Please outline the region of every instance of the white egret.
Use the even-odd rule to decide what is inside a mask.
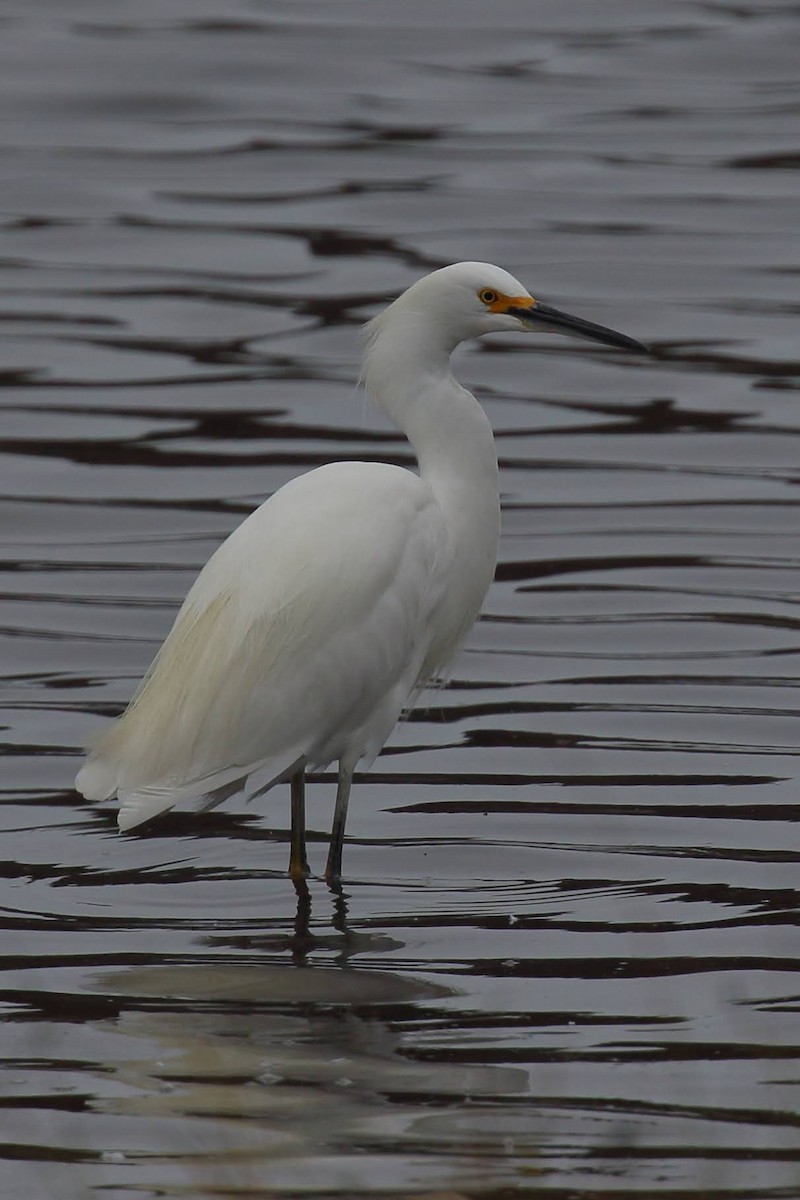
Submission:
[[[492,429],[480,405],[452,376],[449,357],[459,342],[493,332],[548,329],[577,335],[623,349],[645,350],[641,343],[606,328],[563,313],[534,299],[514,277],[490,263],[466,262],[442,268],[416,282],[368,325],[363,377],[366,388],[410,441],[418,459],[419,474],[393,465],[365,462],[335,462],[293,479],[253,512],[213,554],[190,590],[165,641],[125,712],[93,747],[75,782],[87,800],[119,798],[119,830],[129,830],[186,800],[208,808],[231,795],[258,769],[271,783],[291,779],[291,876],[306,876],[304,770],[338,761],[338,783],[326,875],[338,879],[350,787],[357,762],[372,763],[416,689],[444,674],[477,617],[494,572],[499,531],[498,467]]]

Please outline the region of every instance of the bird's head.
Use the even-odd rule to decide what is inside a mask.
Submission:
[[[505,270],[491,264],[479,262],[460,262],[433,272],[413,284],[387,311],[422,318],[436,324],[444,336],[453,346],[466,339],[494,332],[547,331],[574,335],[619,348],[647,352],[647,348],[636,340],[608,328],[558,310],[535,299],[521,283]]]

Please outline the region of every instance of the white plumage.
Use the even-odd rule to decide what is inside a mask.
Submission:
[[[497,464],[491,427],[478,403],[452,378],[448,358],[459,341],[488,332],[550,326],[629,348],[643,348],[631,339],[541,305],[509,274],[486,263],[460,263],[422,278],[370,324],[363,376],[368,390],[410,439],[419,459],[420,475],[390,465],[359,462],[329,464],[292,480],[252,513],[215,552],[192,586],[167,638],[124,714],[97,742],[77,777],[76,788],[91,801],[119,797],[119,829],[129,830],[184,800],[213,806],[239,788],[255,769],[272,781],[292,778],[292,875],[305,875],[303,780],[305,768],[339,761],[339,785],[327,874],[338,877],[350,781],[358,760],[373,761],[415,690],[446,670],[477,616],[494,572],[499,528]]]

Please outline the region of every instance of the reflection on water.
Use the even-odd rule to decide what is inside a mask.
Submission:
[[[558,1200],[798,1198],[797,719],[797,8],[793,3],[548,5],[339,4],[177,0],[105,6],[82,0],[69,6],[11,3],[1,19],[0,391],[3,401],[0,455],[0,706],[4,856],[0,863],[2,1166],[5,1193],[15,1199],[278,1196]],[[200,564],[247,511],[296,472],[338,457],[411,463],[409,449],[356,391],[359,324],[424,270],[465,257],[501,262],[546,300],[653,343],[652,362],[564,339],[495,339],[462,351],[457,371],[483,401],[498,435],[504,510],[502,557],[486,611],[446,691],[424,698],[353,795],[343,892],[313,880],[297,893],[285,876],[289,799],[279,791],[196,817],[173,813],[146,834],[118,838],[111,810],[82,804],[70,787],[81,744],[127,700]],[[313,861],[322,861],[335,780],[321,775],[308,789]]]
[[[528,1077],[523,1070],[490,1066],[416,1062],[402,1055],[403,1032],[423,1019],[428,1004],[448,994],[447,989],[417,983],[399,975],[358,970],[240,966],[147,968],[106,976],[100,986],[122,993],[122,1012],[115,1027],[132,1057],[114,1064],[114,1074],[128,1089],[103,1108],[150,1124],[154,1117],[176,1119],[190,1114],[209,1123],[205,1134],[195,1129],[200,1167],[195,1185],[207,1188],[213,1180],[222,1181],[243,1152],[258,1159],[251,1181],[262,1187],[315,1187],[319,1180],[319,1161],[346,1144],[352,1156],[394,1145],[391,1154],[418,1153],[418,1141],[428,1122],[420,1119],[417,1101],[422,1095],[445,1113],[468,1093],[473,1102],[491,1104],[503,1093],[525,1093]],[[169,1119],[149,1151],[154,1158],[173,1157]],[[342,1161],[333,1170],[344,1189],[353,1170]]]

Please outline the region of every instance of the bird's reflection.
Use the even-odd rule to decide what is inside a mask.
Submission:
[[[305,964],[309,951],[313,946],[313,940],[310,930],[312,907],[311,893],[305,878],[295,878],[293,882],[297,899],[297,905],[294,923],[294,934],[290,947],[292,961],[297,965]]]
[[[311,899],[325,900],[311,888],[299,886],[290,962],[270,962],[267,954],[233,963],[226,954],[213,961],[133,967],[96,977],[95,984],[119,1009],[113,1022],[101,1016],[107,1056],[102,1063],[103,1114],[128,1121],[128,1138],[137,1144],[145,1139],[152,1162],[162,1155],[191,1195],[282,1195],[288,1177],[293,1195],[319,1194],[320,1178],[331,1184],[330,1195],[350,1196],[354,1160],[362,1164],[365,1138],[372,1138],[379,1154],[385,1152],[387,1096],[413,1125],[401,1146],[394,1125],[389,1132],[391,1156],[406,1153],[417,1161],[419,1138],[446,1146],[444,1183],[454,1183],[476,1169],[465,1143],[461,1106],[467,1096],[471,1121],[481,1121],[478,1097],[495,1107],[499,1095],[524,1096],[528,1073],[522,1068],[476,1063],[415,1061],[402,1051],[417,1029],[442,1015],[439,1002],[451,1005],[453,990],[400,972],[304,963],[309,945],[320,943],[310,928]],[[455,1111],[449,1126],[424,1106],[417,1112],[420,1097],[431,1097],[438,1107],[445,1095]],[[346,896],[334,894],[337,935],[349,949]],[[505,1144],[496,1136],[495,1157],[509,1158]]]
[[[293,880],[297,903],[293,927],[294,931],[288,948],[293,962],[299,966],[306,965],[310,953],[324,946],[330,949],[332,938],[322,937],[312,932],[311,925],[313,904],[311,891],[306,878],[298,878]],[[335,961],[344,966],[355,951],[363,951],[362,939],[355,936],[348,925],[348,896],[339,880],[329,880],[326,886],[332,902],[331,926],[341,936]]]

